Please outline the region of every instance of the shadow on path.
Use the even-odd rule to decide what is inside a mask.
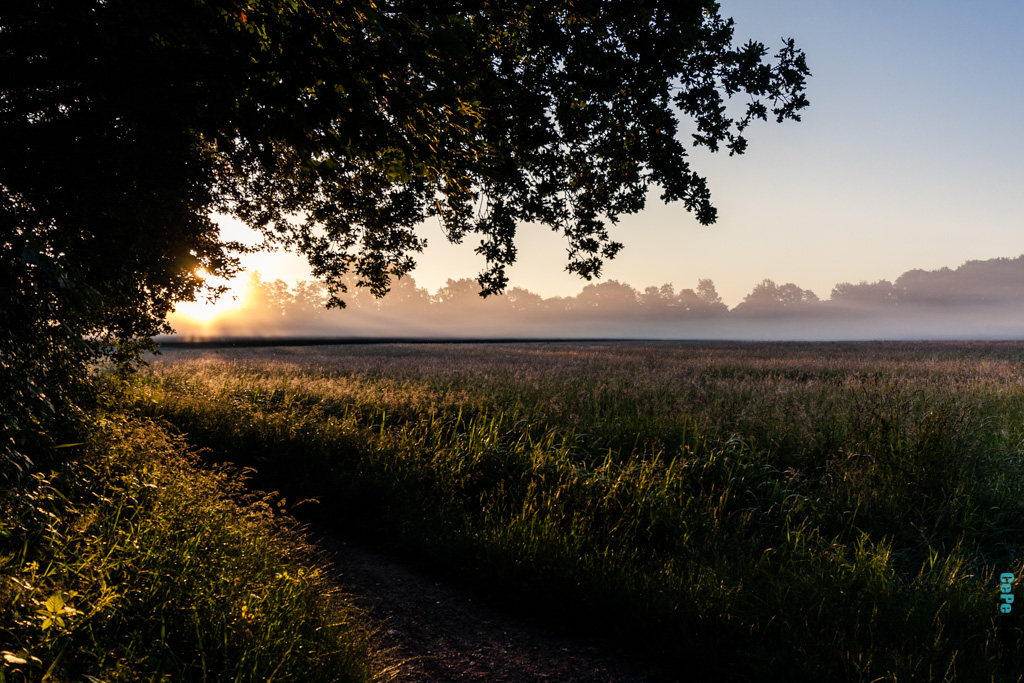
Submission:
[[[312,537],[336,570],[335,580],[355,604],[368,613],[372,626],[380,630],[383,645],[402,663],[397,680],[419,682],[478,681],[520,683],[546,681],[589,683],[647,683],[651,681],[637,664],[594,643],[568,638],[494,610],[466,591],[443,583],[376,552],[356,547],[335,537],[318,534]]]

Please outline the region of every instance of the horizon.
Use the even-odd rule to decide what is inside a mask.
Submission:
[[[968,261],[955,269],[911,270],[892,281],[838,283],[824,299],[794,283],[761,282],[736,306],[725,305],[712,280],[701,280],[696,288],[650,287],[641,292],[627,283],[611,281],[588,285],[577,297],[543,297],[520,287],[510,290],[507,297],[478,298],[474,280],[451,280],[433,294],[408,277],[400,281],[393,295],[379,300],[359,291],[349,298],[344,312],[325,309],[328,293],[324,285],[312,281],[290,286],[282,280],[264,281],[258,272],[250,273],[244,294],[215,308],[196,305],[170,318],[182,339],[336,338],[395,339],[682,339],[737,340],[994,339],[1024,338],[1024,257]]]

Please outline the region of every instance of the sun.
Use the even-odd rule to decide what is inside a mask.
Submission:
[[[178,302],[171,317],[176,318],[181,322],[193,326],[208,326],[224,315],[236,313],[240,310],[240,303],[237,296],[229,291],[222,294],[215,302],[201,295],[196,301],[188,302]],[[194,271],[195,275],[208,283],[219,280],[219,278],[213,278],[205,268],[200,267]]]
[[[239,308],[238,302],[229,294],[224,294],[216,301],[200,300],[192,302],[181,302],[176,305],[173,316],[181,318],[185,322],[206,326],[214,322],[224,315],[238,312]]]
[[[182,318],[191,323],[205,325],[212,323],[219,316],[226,312],[223,302],[195,301],[197,302],[182,302],[176,305],[174,315]]]

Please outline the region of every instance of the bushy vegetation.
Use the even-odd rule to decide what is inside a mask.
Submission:
[[[137,389],[136,404],[171,420],[195,439],[255,467],[290,496],[319,496],[323,518],[413,553],[559,623],[590,628],[628,646],[669,675],[700,674],[751,680],[1018,680],[1024,664],[1017,614],[999,614],[996,579],[1001,572],[1023,573],[1024,464],[1024,346],[1012,344],[706,345],[662,344],[335,347],[176,352],[157,362]]]
[[[85,443],[65,445],[54,469],[36,471],[22,488],[4,490],[0,509],[0,681],[72,680],[76,681],[207,680],[264,681],[368,681],[385,668],[373,660],[366,631],[354,621],[345,602],[331,588],[310,550],[273,510],[273,500],[246,493],[237,471],[203,469],[182,441],[154,422],[109,415],[94,422]]]

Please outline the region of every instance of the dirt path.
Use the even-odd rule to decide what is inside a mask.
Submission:
[[[649,680],[637,665],[592,643],[566,639],[498,612],[476,600],[468,592],[435,581],[408,567],[373,552],[357,548],[337,538],[317,538],[336,569],[338,582],[360,608],[367,610],[373,623],[381,628],[385,648],[393,648],[397,659],[404,662],[398,680],[418,682],[477,681],[521,683],[533,681],[615,683],[645,683]]]

